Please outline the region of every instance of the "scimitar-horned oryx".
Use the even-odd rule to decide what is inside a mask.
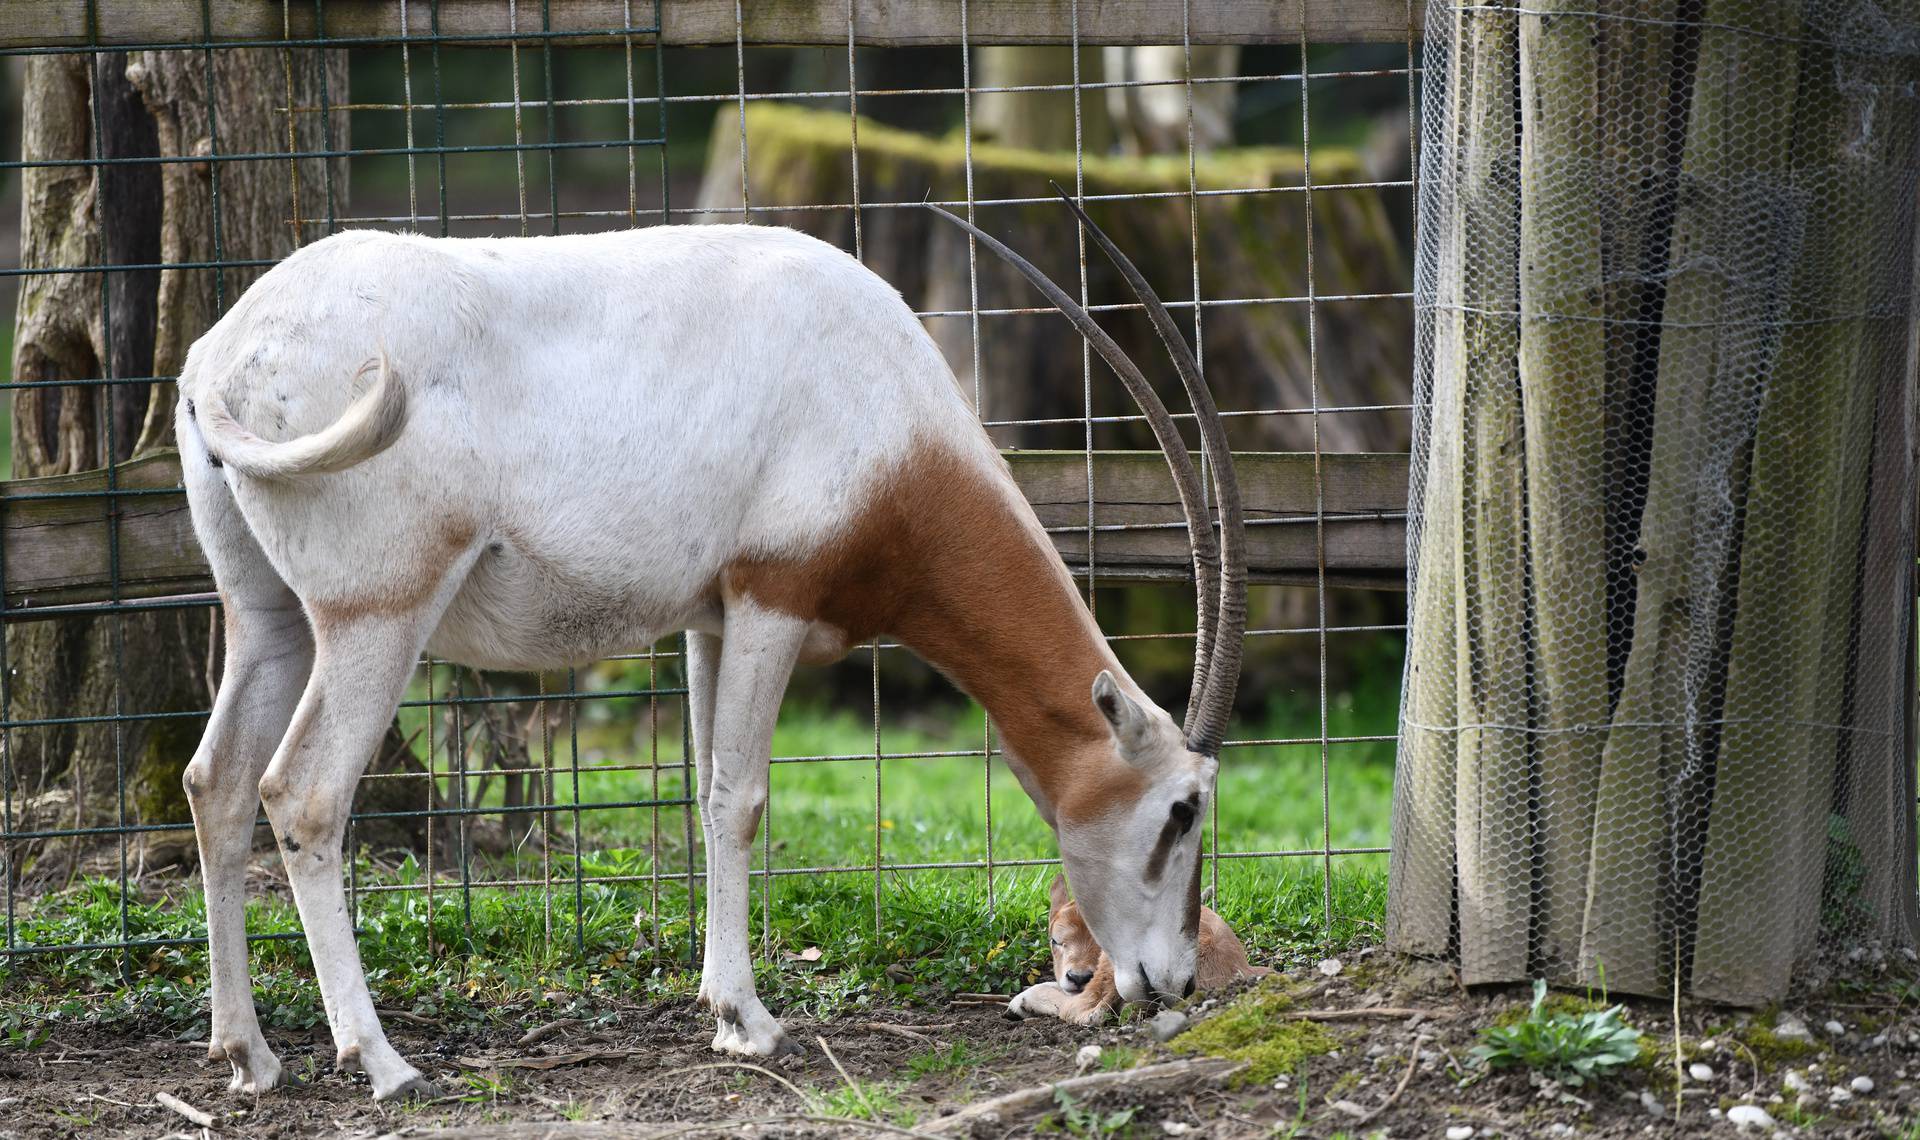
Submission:
[[[206,890],[212,994],[211,1056],[231,1062],[233,1090],[264,1091],[283,1078],[256,1020],[245,959],[244,872],[257,805],[264,800],[302,920],[342,1069],[363,1069],[381,1100],[428,1087],[383,1035],[359,961],[342,888],[342,842],[356,781],[390,720],[420,653],[487,669],[547,670],[592,661],[684,629],[709,901],[701,998],[717,1019],[715,1050],[768,1057],[791,1046],[754,991],[748,940],[748,853],[767,797],[770,737],[795,662],[829,660],[885,632],[945,672],[995,718],[1012,769],[1054,831],[1080,904],[1129,1001],[1187,992],[1194,972],[1201,829],[1241,660],[1245,585],[1239,500],[1223,427],[1184,340],[1137,270],[1079,215],[1129,281],[1171,351],[1196,412],[1222,526],[1217,544],[1193,458],[1139,370],[1077,303],[998,241],[941,210],[1037,285],[1114,368],[1144,409],[1175,474],[1193,548],[1200,618],[1193,688],[1183,731],[1126,676],[928,333],[894,289],[838,249],[790,230],[753,226],[664,226],[621,233],[498,240],[348,232],[306,246],[266,273],[192,349],[182,375],[177,432],[192,518],[223,599],[228,662],[204,738],[186,771]]]

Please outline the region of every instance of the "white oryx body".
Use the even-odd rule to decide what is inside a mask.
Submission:
[[[188,354],[177,431],[193,520],[224,599],[229,659],[205,737],[186,774],[207,890],[213,1002],[211,1055],[232,1062],[234,1089],[258,1092],[281,1078],[254,1016],[244,948],[244,869],[256,805],[263,801],[279,839],[343,1067],[363,1067],[381,1099],[423,1087],[421,1076],[388,1045],[372,1007],[345,910],[340,847],[354,785],[389,721],[420,651],[485,668],[544,669],[593,660],[685,630],[709,899],[703,998],[717,1015],[716,1049],[765,1056],[790,1046],[753,991],[745,880],[765,793],[773,720],[795,660],[831,657],[880,632],[896,635],[980,699],[1002,728],[1012,766],[1058,834],[1069,875],[1129,999],[1184,992],[1193,977],[1199,833],[1168,822],[1201,814],[1215,764],[1125,677],[930,338],[895,291],[835,248],[785,229],[714,225],[559,238],[456,240],[351,232],[308,246],[268,272]]]
[[[691,225],[564,238],[448,241],[367,231],[345,233],[302,249],[276,268],[191,350],[181,395],[203,406],[217,392],[238,421],[261,436],[283,440],[327,429],[378,377],[356,373],[382,347],[407,395],[409,429],[375,457],[324,478],[229,481],[257,541],[279,575],[307,605],[354,604],[373,591],[409,592],[418,576],[442,572],[450,548],[473,563],[427,646],[437,656],[494,669],[558,668],[641,648],[678,629],[720,633],[715,582],[728,563],[747,557],[804,557],[842,532],[921,439],[938,440],[989,471],[999,463],[937,350],[894,290],[839,251],[789,229]]]

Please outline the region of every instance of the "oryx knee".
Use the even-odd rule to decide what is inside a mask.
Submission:
[[[730,836],[743,844],[750,843],[758,830],[768,795],[767,783],[764,778],[728,776],[722,765],[716,765],[707,809],[716,833]]]
[[[258,784],[259,795],[268,817],[287,855],[309,850],[318,858],[330,850],[337,850],[344,836],[346,812],[338,810],[323,790],[292,779],[287,774],[270,767]]]
[[[183,770],[182,785],[190,806],[199,807],[206,803],[212,789],[213,767],[210,755],[203,751],[196,754]]]

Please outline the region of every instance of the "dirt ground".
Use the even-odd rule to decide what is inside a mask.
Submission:
[[[1658,1003],[1628,1004],[1629,1021],[1644,1033],[1642,1061],[1598,1087],[1565,1088],[1505,1070],[1461,1086],[1459,1078],[1481,1027],[1524,1008],[1529,995],[1516,991],[1462,993],[1443,966],[1395,963],[1368,952],[1348,956],[1331,977],[1315,964],[1270,980],[1247,999],[1282,991],[1281,1029],[1309,1020],[1329,1033],[1332,1052],[1308,1058],[1291,1076],[1250,1082],[1216,1062],[1147,1070],[1183,1060],[1183,1037],[1158,1045],[1145,1018],[1088,1030],[1052,1021],[1007,1022],[993,1005],[873,1010],[857,1019],[785,1021],[807,1052],[754,1071],[707,1052],[711,1021],[688,1003],[614,1008],[556,1026],[536,1010],[498,1009],[493,1028],[451,1029],[387,1017],[395,1044],[442,1085],[443,1098],[400,1106],[375,1106],[363,1082],[334,1072],[326,1032],[268,1034],[290,1072],[308,1076],[306,1084],[255,1099],[226,1093],[226,1066],[205,1061],[205,1044],[150,1037],[126,1028],[66,1027],[33,1051],[0,1047],[0,1138],[204,1136],[202,1130],[154,1100],[163,1091],[214,1117],[210,1136],[588,1140],[701,1134],[802,1137],[906,1133],[999,1137],[1035,1135],[1390,1137],[1588,1137],[1741,1135],[1724,1115],[1741,1103],[1766,1109],[1782,1136],[1920,1137],[1920,1008],[1881,985],[1842,987],[1848,997],[1760,1013],[1683,1006],[1680,1031],[1686,1064],[1707,1065],[1701,1076],[1674,1077],[1672,1011]],[[818,1119],[818,1096],[847,1092],[834,1060],[867,1089],[887,1089],[889,1126]],[[1078,1066],[1093,1080],[1071,1088],[1072,1119],[1047,1085],[1074,1077],[1085,1045],[1101,1045],[1104,1060]],[[957,1042],[968,1064],[912,1076],[912,1057],[951,1052]],[[1038,1085],[1043,1093],[984,1115],[977,1103]],[[1236,1004],[1231,994],[1192,1011],[1195,1024]],[[1793,1021],[1808,1027],[1810,1041],[1795,1041]]]

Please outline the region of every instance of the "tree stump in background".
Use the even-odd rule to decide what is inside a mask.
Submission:
[[[264,269],[239,266],[221,269],[131,270],[106,275],[59,273],[23,278],[17,310],[13,373],[21,381],[132,380],[14,390],[12,475],[21,477],[90,470],[172,443],[173,383],[187,348]],[[203,51],[33,57],[24,71],[23,158],[37,160],[202,155],[224,153],[314,150],[347,145],[346,115],[297,114],[291,134],[283,104],[319,106],[323,80],[335,103],[347,92],[346,56],[262,50],[220,52],[211,85]],[[325,219],[327,193],[345,207],[345,163],[289,161],[39,167],[23,171],[22,268],[275,259],[296,247],[294,193],[303,217]],[[201,711],[209,706],[215,675],[208,613],[189,608],[18,624],[6,635],[11,687],[8,716],[17,720]],[[197,716],[17,728],[8,735],[15,831],[188,820],[180,776],[205,723]],[[95,844],[79,840],[50,860],[36,843],[17,844],[9,855],[7,874],[44,887],[84,869]],[[191,854],[188,832],[146,832],[141,858],[151,867]]]
[[[1404,299],[1321,301],[1314,306],[1316,347],[1309,350],[1304,194],[1284,191],[1198,198],[1198,272],[1202,298],[1246,303],[1208,305],[1202,318],[1203,364],[1223,411],[1404,404],[1412,331]],[[915,309],[962,314],[928,318],[928,327],[987,422],[1081,416],[1084,406],[1082,356],[1051,314],[982,317],[977,371],[969,308],[968,245],[964,233],[924,211],[876,204],[965,199],[965,142],[897,131],[863,119],[859,124],[860,251],[866,264],[899,288]],[[853,211],[782,209],[848,203],[855,199],[849,116],[764,102],[747,107],[745,193],[752,221],[793,226],[853,251]],[[1137,262],[1169,303],[1192,300],[1195,246],[1186,155],[1116,157],[1088,154],[1082,165],[1086,194],[1166,195],[1127,201],[1088,203],[1093,216]],[[1314,196],[1315,297],[1402,293],[1409,275],[1383,190],[1321,190]],[[1046,202],[977,208],[976,219],[1072,290],[1079,277],[1077,235],[1064,206]],[[1029,151],[976,142],[972,149],[974,200],[1050,197],[1050,180],[1072,189],[1077,169],[1072,151]],[[1298,150],[1246,147],[1199,155],[1192,174],[1200,191],[1299,186],[1304,175]],[[699,205],[709,221],[740,221],[742,198],[739,111],[719,113]],[[1403,411],[1317,416],[1320,447],[1340,451],[1405,450],[1409,437]],[[1235,447],[1251,449],[1308,449],[1314,445],[1314,416],[1270,415],[1229,420]],[[1034,308],[1043,303],[1017,274],[990,256],[976,261],[980,308]],[[1131,312],[1102,318],[1116,337],[1153,374],[1172,376],[1145,316]],[[993,434],[1004,446],[1079,446],[1084,430],[1078,423],[1049,427],[997,427]],[[1329,146],[1313,153],[1315,183],[1363,182],[1359,157]],[[1110,267],[1096,255],[1085,262],[1093,304],[1132,301]],[[1097,447],[1152,446],[1144,424],[1099,430]],[[1095,415],[1129,413],[1118,386],[1095,378],[1092,396]],[[1174,310],[1190,331],[1191,309]]]

